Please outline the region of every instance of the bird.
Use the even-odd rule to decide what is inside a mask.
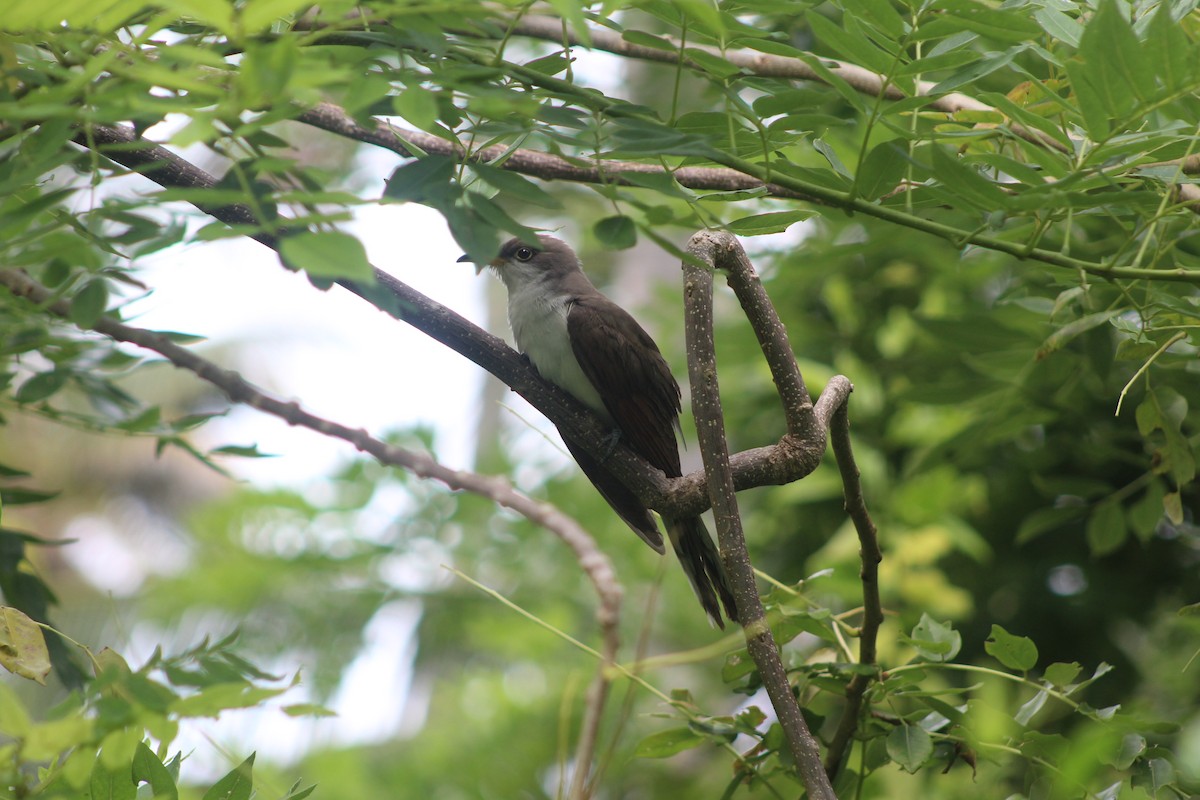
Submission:
[[[545,379],[570,393],[603,420],[628,447],[671,479],[682,475],[677,438],[681,400],[680,388],[654,340],[630,314],[599,291],[583,271],[579,258],[565,242],[552,236],[538,234],[536,242],[514,237],[503,244],[497,257],[487,264],[476,264],[477,274],[490,266],[508,289],[508,319],[518,348]],[[730,621],[737,622],[736,604],[718,551],[700,517],[663,518],[668,537],[686,576],[711,623],[723,629],[721,606]],[[661,555],[665,553],[662,535],[650,510],[596,457],[560,429],[565,445],[586,476],[617,514],[645,543]],[[473,261],[466,254],[458,261]]]

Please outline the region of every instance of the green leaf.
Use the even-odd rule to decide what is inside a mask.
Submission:
[[[93,765],[89,781],[90,795],[90,800],[135,800],[137,793],[128,765],[123,768],[110,769],[104,764],[102,759],[97,758]]]
[[[1050,8],[1040,8],[1033,13],[1033,17],[1049,35],[1073,47],[1078,47],[1084,28],[1080,22],[1059,10]]]
[[[912,631],[909,641],[917,650],[920,657],[930,661],[942,662],[952,660],[961,649],[961,635],[948,624],[938,622],[927,614],[923,613],[921,619]]]
[[[170,710],[178,715],[193,717],[217,717],[223,711],[234,709],[251,707],[283,693],[285,689],[251,687],[243,682],[218,684],[208,687],[193,695],[176,700],[170,704]]]
[[[1170,761],[1164,758],[1156,757],[1137,762],[1131,782],[1133,787],[1144,787],[1151,797],[1160,797],[1160,791],[1174,784],[1176,778],[1175,771]]]
[[[670,40],[653,34],[637,30],[627,30],[622,33],[622,38],[631,44],[669,52],[674,52],[678,49]]]
[[[397,114],[420,130],[433,132],[437,132],[438,106],[437,95],[433,92],[420,86],[410,86],[391,99],[393,108]]]
[[[887,738],[886,745],[888,756],[899,766],[907,772],[914,773],[929,759],[933,752],[932,740],[928,732],[918,726],[902,724],[892,730]]]
[[[1009,669],[1025,672],[1033,668],[1036,664],[1038,656],[1037,648],[1033,641],[1027,637],[1012,635],[998,624],[993,624],[988,638],[985,642],[985,650]]]
[[[337,231],[303,232],[283,238],[280,244],[280,256],[287,266],[298,269],[318,278],[347,279],[362,282],[373,282],[374,276],[373,269],[367,259],[365,248],[356,237]]]
[[[328,708],[317,704],[309,703],[300,703],[283,706],[282,711],[289,716],[294,717],[336,717],[338,713]]]
[[[942,37],[965,30],[1005,43],[1020,44],[1041,38],[1042,30],[1024,9],[1008,8],[998,8],[971,0],[941,0],[938,4],[940,18],[920,28],[915,38],[927,40]]]
[[[409,201],[432,205],[436,207],[452,198],[455,194],[450,187],[455,174],[455,162],[446,156],[430,155],[409,162],[395,169],[385,184],[384,198],[397,201]]]
[[[51,668],[49,653],[41,627],[23,612],[11,607],[0,607],[0,666],[19,676],[33,680],[45,686],[45,679]]]
[[[1126,16],[1115,0],[1103,0],[1097,12],[1086,25],[1080,40],[1079,51],[1096,86],[1102,88],[1110,112],[1119,113],[1131,109],[1134,97],[1143,102],[1154,96],[1155,68],[1160,56],[1153,54],[1139,42]]]
[[[240,9],[239,18],[244,34],[249,35],[258,34],[278,20],[291,14],[298,9],[308,4],[305,0],[248,0]]]
[[[134,781],[139,784],[144,782],[149,784],[156,800],[178,800],[178,790],[173,778],[168,770],[148,746],[143,742],[138,744],[132,763],[132,773]]]
[[[634,755],[641,758],[665,758],[698,746],[708,741],[705,737],[695,732],[689,726],[661,731],[650,735],[641,740],[636,747]]]
[[[1010,204],[1010,196],[1004,193],[995,183],[988,179],[972,166],[958,158],[950,156],[944,147],[934,147],[932,153],[932,161],[933,171],[948,196],[952,196],[958,205],[970,204],[983,211],[989,212],[1007,208]]]
[[[1075,338],[1084,333],[1107,323],[1114,317],[1124,313],[1124,309],[1118,308],[1085,315],[1065,325],[1052,333],[1043,343],[1036,353],[1036,357],[1041,359],[1060,349]]]
[[[792,224],[811,218],[816,212],[802,209],[788,211],[770,212],[741,218],[729,222],[726,226],[727,230],[739,236],[753,236],[777,233],[787,230]]]
[[[477,163],[471,165],[471,169],[485,182],[502,192],[516,199],[549,209],[558,209],[563,206],[559,200],[542,189],[529,179],[517,173],[490,165]]]
[[[657,121],[640,118],[617,118],[612,121],[615,128],[613,138],[617,150],[627,155],[675,155],[708,157],[714,153],[713,147],[704,139],[697,135],[677,130]]]
[[[866,155],[855,179],[855,185],[859,195],[868,200],[875,200],[895,189],[905,174],[910,164],[907,153],[892,140],[876,146]]]
[[[81,290],[71,299],[69,316],[73,323],[82,328],[91,328],[103,314],[107,307],[108,301],[108,291],[105,282],[99,279],[95,279],[87,282]]]
[[[1097,505],[1090,515],[1086,528],[1086,535],[1091,553],[1096,556],[1106,555],[1118,549],[1124,542],[1127,537],[1125,517],[1120,504],[1114,501],[1106,501]]]
[[[1078,662],[1055,662],[1046,668],[1043,676],[1046,681],[1055,686],[1062,688],[1067,687],[1079,674],[1082,668]]]
[[[1087,508],[1081,504],[1075,506],[1071,505],[1039,509],[1026,517],[1022,522],[1018,529],[1014,539],[1015,543],[1019,545],[1024,544],[1048,532],[1054,531],[1083,516]]]
[[[249,800],[253,787],[253,779],[252,774],[255,754],[251,754],[248,758],[216,782],[203,796],[203,800]]]
[[[806,18],[816,38],[830,48],[838,55],[853,62],[858,65],[880,73],[889,73],[894,65],[895,59],[889,54],[878,48],[867,38],[852,35],[820,13],[813,12],[808,14]]]
[[[1160,3],[1152,19],[1147,32],[1146,48],[1155,53],[1157,65],[1156,74],[1169,92],[1183,88],[1191,81],[1196,69],[1196,48],[1191,45],[1180,23],[1173,18],[1170,3]]]
[[[214,455],[229,455],[250,458],[271,458],[276,457],[274,454],[264,453],[259,450],[256,444],[243,446],[239,445],[227,445],[216,448],[210,452]]]
[[[616,250],[627,249],[637,244],[637,228],[633,219],[623,215],[615,215],[601,219],[594,224],[593,231],[599,241],[607,248]]]
[[[1014,720],[1023,727],[1028,725],[1031,720],[1044,705],[1049,696],[1047,690],[1043,688],[1036,693],[1033,697],[1022,705],[1014,716]]]
[[[60,390],[65,384],[70,376],[67,371],[53,370],[34,375],[21,384],[14,395],[18,403],[31,403],[45,400]]]

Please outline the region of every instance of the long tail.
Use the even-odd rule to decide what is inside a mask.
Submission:
[[[735,602],[718,551],[701,519],[695,517],[688,519],[664,519],[665,526],[678,559],[710,621],[717,627],[724,628],[721,611],[722,604],[727,618],[733,622],[738,622]]]

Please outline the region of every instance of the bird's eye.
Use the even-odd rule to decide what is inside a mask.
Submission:
[[[532,248],[525,246],[521,246],[515,252],[515,257],[518,261],[525,262],[529,261],[534,256],[535,252]]]

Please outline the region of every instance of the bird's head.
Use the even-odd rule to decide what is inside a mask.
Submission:
[[[536,243],[529,243],[519,238],[512,238],[503,244],[497,257],[487,264],[476,263],[477,274],[487,267],[493,268],[508,287],[554,278],[580,269],[578,258],[569,246],[559,239],[546,235],[538,235]],[[465,254],[457,260],[461,262],[472,260]]]

